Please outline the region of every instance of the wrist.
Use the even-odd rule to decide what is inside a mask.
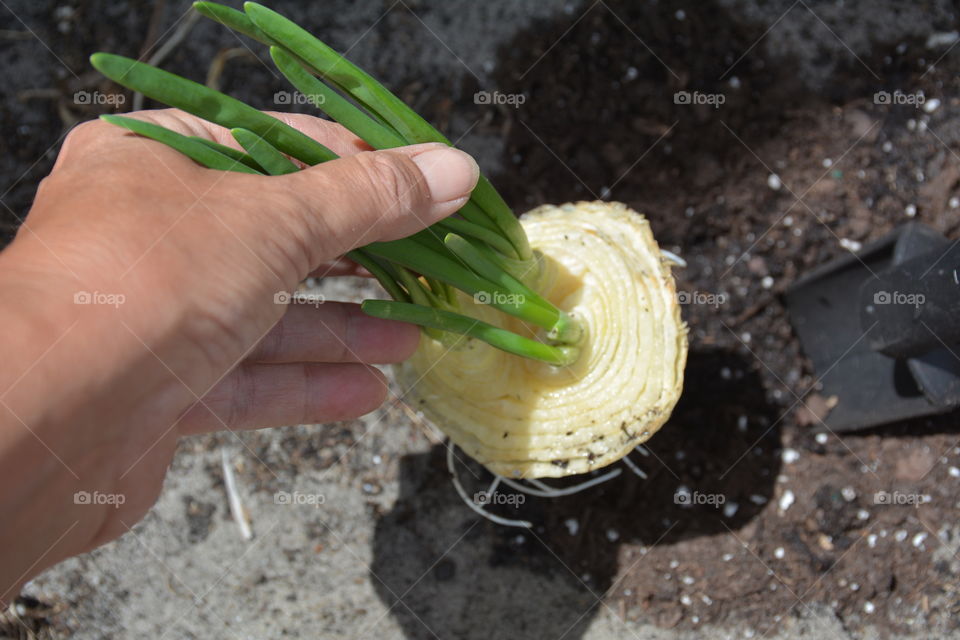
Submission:
[[[0,325],[6,331],[0,347],[0,509],[5,525],[0,533],[0,601],[12,600],[22,582],[69,553],[77,530],[76,521],[67,517],[72,510],[66,501],[76,480],[72,465],[63,459],[66,455],[54,434],[48,433],[49,413],[59,404],[57,395],[64,383],[51,374],[57,370],[44,360],[75,320],[75,311],[61,301],[63,291],[69,290],[69,282],[60,277],[58,282],[53,269],[45,265],[41,255],[21,236],[0,253]],[[34,531],[36,535],[22,536],[24,530]]]

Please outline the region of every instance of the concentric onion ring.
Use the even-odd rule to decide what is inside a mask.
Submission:
[[[584,202],[559,206],[541,206],[520,218],[533,248],[542,255],[542,273],[534,288],[543,296],[578,319],[586,329],[580,358],[573,366],[560,368],[511,355],[476,340],[463,339],[453,348],[424,336],[416,354],[404,366],[401,378],[414,394],[415,405],[463,450],[496,474],[523,478],[557,477],[583,473],[614,463],[650,437],[666,422],[681,393],[687,351],[686,326],[682,321],[669,261],[662,256],[645,218],[620,203]],[[528,336],[534,332],[519,321],[463,296],[462,312]]]

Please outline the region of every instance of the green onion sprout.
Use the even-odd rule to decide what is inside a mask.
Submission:
[[[456,214],[408,238],[387,242],[376,242],[348,253],[348,257],[368,270],[394,300],[368,300],[361,306],[368,315],[418,324],[431,336],[452,345],[466,336],[515,355],[556,365],[568,365],[577,360],[582,332],[579,322],[537,293],[535,284],[541,266],[518,219],[489,181],[482,175],[468,203]],[[243,12],[211,2],[195,2],[194,7],[201,14],[269,46],[271,58],[284,77],[316,107],[377,150],[425,142],[451,144],[449,140],[371,76],[287,18],[256,3],[246,2]],[[96,70],[121,85],[228,129],[242,150],[182,134],[151,123],[123,116],[102,116],[103,120],[164,144],[210,169],[276,176],[301,170],[291,158],[311,167],[338,157],[329,148],[277,119],[220,92],[152,66],[114,54],[96,53],[90,59]],[[472,297],[472,304],[484,304],[524,321],[534,339],[476,319],[464,302]]]

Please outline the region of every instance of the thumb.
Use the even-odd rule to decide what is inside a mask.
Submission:
[[[387,150],[364,152],[338,159],[291,174],[270,178],[286,193],[292,195],[306,234],[306,246],[317,247],[324,255],[311,255],[312,267],[357,247],[376,241],[391,240],[410,235],[454,213],[465,205],[479,178],[479,166],[468,154],[441,143],[427,143]]]

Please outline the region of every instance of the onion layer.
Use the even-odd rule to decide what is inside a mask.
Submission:
[[[402,366],[401,380],[412,391],[417,407],[462,449],[493,472],[508,477],[539,478],[582,474],[615,462],[652,436],[667,420],[681,393],[687,352],[686,327],[682,321],[669,259],[663,257],[645,218],[620,203],[584,202],[559,206],[542,206],[524,215],[520,220],[541,262],[533,289],[578,320],[585,330],[579,360],[569,367],[557,367],[512,355],[466,337],[452,347],[424,336],[416,354]],[[535,329],[462,295],[461,312],[528,336],[537,335]]]

